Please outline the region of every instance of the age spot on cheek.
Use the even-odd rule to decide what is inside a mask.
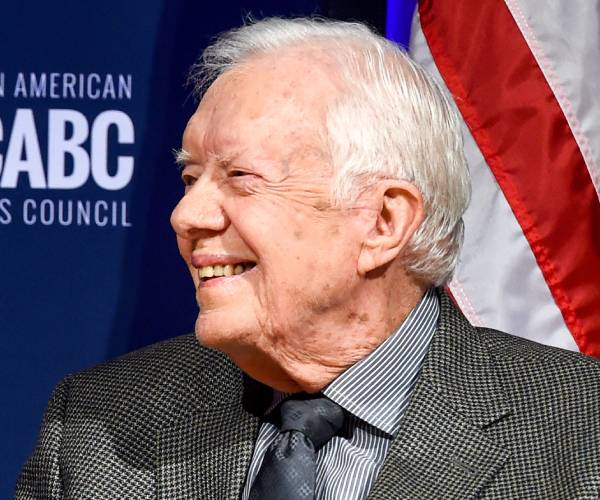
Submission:
[[[347,317],[349,321],[354,322],[358,321],[358,322],[362,323],[366,323],[369,319],[369,315],[366,313],[359,314],[355,312],[349,312]]]

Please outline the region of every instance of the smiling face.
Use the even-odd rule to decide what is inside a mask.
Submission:
[[[190,269],[200,310],[196,325],[196,334],[202,344],[226,352],[246,373],[278,389],[291,391],[310,388],[314,370],[326,368],[336,373],[348,362],[355,362],[359,350],[373,348],[366,339],[356,338],[343,325],[352,314],[356,291],[363,279],[357,271],[357,259],[371,212],[359,210],[345,211],[332,207],[329,200],[333,172],[322,141],[326,104],[337,91],[335,83],[327,75],[327,65],[315,65],[313,56],[293,53],[288,57],[262,58],[223,75],[212,85],[189,122],[183,136],[183,179],[186,192],[171,216],[181,254]]]

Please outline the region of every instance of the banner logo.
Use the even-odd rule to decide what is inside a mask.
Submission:
[[[135,143],[135,129],[133,121],[123,109],[107,109],[91,116],[78,109],[68,109],[51,106],[40,111],[39,107],[14,106],[13,113],[0,112],[0,226],[9,224],[116,227],[130,227],[132,223],[127,216],[127,199],[120,193],[130,185],[134,174],[135,160],[131,152]],[[4,72],[0,72],[0,100],[12,98],[17,102],[34,99],[38,100],[71,99],[81,103],[87,100],[110,101],[128,101],[132,99],[133,83],[131,75],[55,73],[17,73],[12,80]],[[86,191],[101,194],[95,199],[79,197],[84,186]]]

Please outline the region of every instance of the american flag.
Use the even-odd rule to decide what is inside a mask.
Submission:
[[[458,270],[449,288],[461,309],[473,324],[495,328],[540,342],[600,357],[600,2],[596,0],[561,1],[533,0],[421,0],[412,22],[410,53],[447,87],[464,119],[465,147],[474,187],[471,204],[465,216],[465,244]]]

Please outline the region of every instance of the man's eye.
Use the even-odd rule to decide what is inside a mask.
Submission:
[[[239,177],[252,175],[254,175],[249,172],[243,170],[237,169],[232,169],[227,172],[228,177]]]
[[[196,177],[193,176],[188,174],[185,174],[181,176],[183,184],[187,187],[188,186],[192,186],[196,181]]]

